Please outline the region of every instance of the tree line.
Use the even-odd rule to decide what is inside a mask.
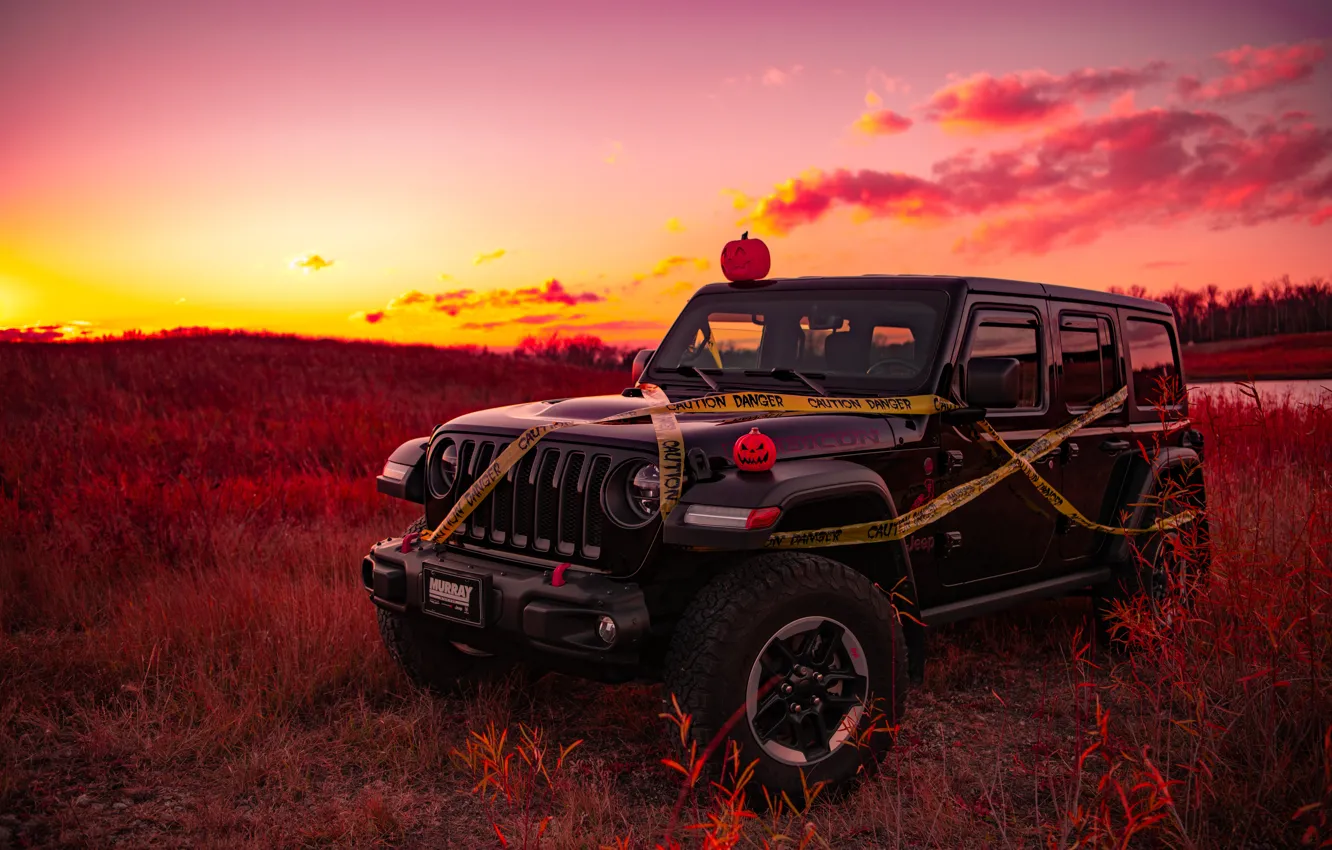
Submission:
[[[1112,287],[1110,291],[1140,297],[1148,297],[1166,304],[1173,310],[1181,339],[1184,343],[1240,339],[1261,336],[1315,332],[1332,330],[1332,280],[1320,276],[1311,278],[1302,284],[1293,283],[1287,274],[1276,279],[1231,290],[1222,290],[1216,283],[1197,290],[1185,289],[1177,285],[1167,292],[1149,296],[1145,287],[1137,284],[1126,289]]]

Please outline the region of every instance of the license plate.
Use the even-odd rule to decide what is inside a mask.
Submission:
[[[422,607],[425,612],[443,618],[476,626],[484,626],[486,601],[489,590],[489,576],[475,576],[424,566],[422,575],[423,583]]]

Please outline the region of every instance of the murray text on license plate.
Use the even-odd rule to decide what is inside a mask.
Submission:
[[[423,607],[426,612],[442,617],[476,625],[482,625],[483,583],[479,578],[438,571],[426,568],[423,575],[425,589]]]

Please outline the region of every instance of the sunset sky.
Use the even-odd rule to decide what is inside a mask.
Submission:
[[[1276,276],[1332,276],[1332,4],[1324,0],[1209,2],[662,3],[301,3],[59,2],[0,2],[0,328],[66,327],[76,334],[200,325],[406,341],[511,345],[526,334],[591,332],[616,343],[652,343],[695,287],[722,278],[716,261],[724,242],[747,228],[771,245],[774,276],[914,272],[1004,276],[1088,287],[1246,286]]]

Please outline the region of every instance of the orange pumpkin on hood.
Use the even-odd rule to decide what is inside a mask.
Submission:
[[[770,470],[776,460],[776,449],[774,441],[755,427],[748,433],[741,436],[733,446],[733,458],[739,470],[747,472],[758,472]]]

